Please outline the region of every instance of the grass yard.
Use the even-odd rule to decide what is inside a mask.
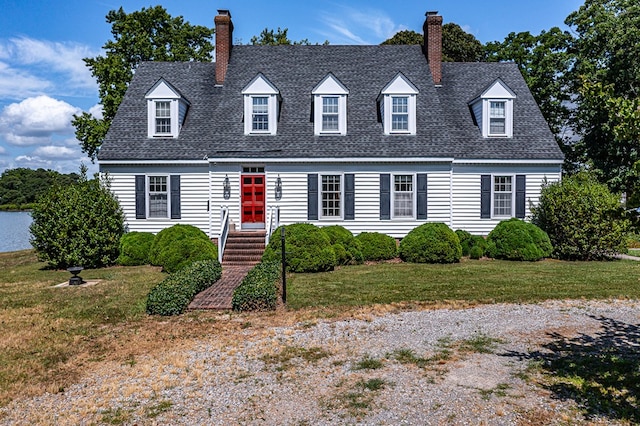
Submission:
[[[207,312],[190,312],[178,317],[151,317],[145,314],[146,297],[150,289],[166,276],[157,268],[148,266],[134,267],[116,267],[85,271],[80,275],[86,280],[101,280],[95,286],[54,288],[71,277],[67,271],[46,270],[43,263],[38,262],[32,250],[0,254],[0,399],[0,406],[14,398],[35,395],[45,392],[61,392],[99,362],[110,361],[134,365],[136,357],[180,346],[191,340],[213,335],[220,344],[237,340],[238,332],[250,324],[252,328],[289,324],[325,316],[340,317],[362,309],[376,311],[374,304],[384,304],[423,302],[430,305],[445,304],[455,301],[462,304],[505,302],[534,302],[546,299],[607,298],[640,298],[640,262],[627,261],[580,263],[549,261],[526,263],[498,261],[466,261],[452,265],[381,264],[346,267],[327,273],[290,275],[288,281],[288,309],[274,313],[242,314]]]
[[[287,291],[287,301],[290,308],[297,309],[306,307],[383,304],[411,301],[438,303],[449,301],[463,301],[471,303],[524,303],[552,299],[569,299],[640,298],[640,262],[628,261],[594,262],[564,262],[552,260],[537,262],[514,262],[494,260],[464,260],[460,263],[448,265],[401,264],[387,263],[345,267],[331,272],[316,274],[293,274],[288,280]]]

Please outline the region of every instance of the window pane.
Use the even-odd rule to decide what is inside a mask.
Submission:
[[[505,216],[509,217],[512,216],[512,176],[494,176],[494,216]]]
[[[160,101],[155,103],[156,109],[156,133],[171,133],[170,103],[166,101]]]
[[[257,131],[268,131],[269,129],[268,123],[269,119],[268,112],[268,97],[252,97],[252,130]]]
[[[168,217],[168,201],[167,180],[167,176],[151,176],[149,179],[149,217]]]
[[[322,217],[340,217],[341,199],[340,175],[326,175],[322,177],[322,192],[321,196],[322,200]]]
[[[505,119],[503,118],[491,118],[490,121],[490,134],[505,134]]]
[[[394,178],[394,217],[413,217],[413,183],[412,185],[413,175],[396,175]]]
[[[338,97],[322,97],[322,131],[339,131],[339,124],[339,112]]]
[[[490,109],[489,120],[490,124],[489,133],[492,134],[505,134],[506,132],[505,119],[506,115],[505,102],[501,101],[490,101]]]
[[[495,118],[504,118],[505,116],[505,102],[497,102],[494,101],[490,102],[490,117]]]
[[[338,112],[338,97],[323,97],[323,113],[330,113],[337,114]]]
[[[408,131],[408,97],[392,97],[392,112],[391,116],[392,124],[392,131]]]
[[[338,115],[336,114],[323,114],[322,121],[322,130],[325,131],[338,131]]]
[[[408,114],[393,114],[392,117],[392,130],[396,131],[403,130],[408,130]]]

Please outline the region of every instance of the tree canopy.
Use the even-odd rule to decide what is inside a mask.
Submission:
[[[273,29],[266,28],[261,32],[259,36],[253,36],[250,41],[250,45],[311,45],[312,43],[306,38],[299,41],[291,41],[288,37],[288,28],[281,29],[279,26],[275,32]],[[328,45],[329,41],[325,41],[322,45]]]
[[[25,168],[7,169],[0,176],[0,205],[7,206],[12,206],[12,208],[22,208],[26,204],[35,203],[39,197],[48,191],[53,185],[66,186],[77,182],[80,176],[76,173],[66,174],[62,174],[56,171],[39,168],[37,170]]]
[[[211,54],[214,48],[212,43],[213,29],[184,22],[183,17],[172,17],[161,5],[126,14],[122,7],[117,10],[111,10],[106,17],[107,24],[111,24],[113,40],[108,40],[103,47],[107,54],[83,59],[98,83],[100,103],[103,109],[103,118],[99,119],[86,112],[75,116],[72,123],[76,129],[76,138],[80,141],[82,149],[93,161],[95,158],[135,71],[141,61],[211,61]]]

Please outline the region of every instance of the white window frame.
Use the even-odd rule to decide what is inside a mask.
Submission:
[[[279,92],[277,88],[271,84],[267,78],[260,73],[243,89],[242,93],[244,100],[244,129],[245,135],[276,135],[277,131],[279,102]],[[254,111],[253,98],[267,98],[267,115],[268,113],[267,125],[268,129],[264,130],[259,129],[253,130],[253,123]]]
[[[251,96],[251,133],[269,133],[270,112],[269,107],[269,96]],[[265,117],[266,115],[266,120],[255,121],[257,117]],[[256,128],[265,125],[266,125],[266,128]],[[259,100],[259,103],[255,102]]]
[[[401,73],[398,73],[391,82],[387,84],[378,97],[378,101],[380,105],[383,124],[383,130],[385,135],[415,135],[417,131],[416,117],[417,115],[417,96],[419,92],[415,86]],[[393,130],[393,98],[407,98],[407,129]]]
[[[507,116],[509,115],[507,111],[507,107],[508,101],[504,99],[487,99],[488,107],[488,124],[487,131],[489,137],[508,137],[509,135],[507,123]],[[497,119],[503,120],[504,130],[503,132],[492,132],[492,120]],[[495,116],[493,112],[494,111],[493,104],[502,104],[502,108],[503,116]]]
[[[409,96],[405,95],[390,95],[391,103],[391,133],[409,133],[409,114],[410,116],[409,107]],[[406,117],[406,127],[400,128],[394,128],[396,121],[394,119],[398,117]],[[399,111],[396,107],[402,107],[403,111]],[[396,101],[400,101],[401,100],[404,102],[396,104]],[[404,125],[405,120],[402,120]]]
[[[145,188],[146,196],[146,215],[147,219],[166,219],[170,218],[171,206],[171,199],[170,176],[163,174],[153,174],[146,176]],[[159,194],[166,193],[166,211],[164,216],[151,216],[151,194]],[[155,178],[164,178],[165,180],[166,191],[151,191],[151,181]]]
[[[154,100],[154,120],[155,124],[154,135],[160,136],[163,135],[172,136],[172,126],[171,101],[169,100]],[[158,127],[164,127],[167,125],[160,125],[158,120],[168,120],[168,127],[167,131],[160,131]],[[161,110],[167,114],[161,116],[157,113],[160,111],[160,106],[166,103],[166,107]]]
[[[314,135],[318,136],[327,135],[347,135],[347,104],[349,91],[332,73],[328,73],[312,90],[313,100],[313,107]],[[337,123],[339,128],[335,129],[323,129],[323,119],[325,115],[324,108],[324,100],[328,98],[337,98],[338,102]]]
[[[148,135],[149,138],[178,138],[183,123],[186,118],[187,111],[190,104],[183,96],[164,79],[159,79],[145,96],[147,103]],[[170,132],[159,132],[156,124],[158,118],[168,118],[170,121]],[[158,117],[157,114],[158,103],[164,103],[169,102],[169,117]]]
[[[319,174],[318,187],[318,216],[319,220],[343,220],[344,216],[344,204],[345,200],[344,193],[344,175],[339,173],[323,173]],[[328,176],[334,177],[338,177],[339,181],[340,188],[339,193],[339,215],[335,216],[333,215],[329,216],[324,214],[323,193],[324,193],[323,182],[323,178]]]
[[[511,174],[496,174],[491,176],[491,217],[493,218],[502,219],[515,217],[514,210],[515,212],[516,184],[516,176]],[[496,191],[496,179],[501,178],[510,178],[511,195],[510,200],[511,205],[509,214],[501,215],[496,213],[496,193],[509,193],[506,191]]]
[[[321,96],[322,109],[321,114],[321,133],[340,133],[340,96]],[[325,119],[329,119],[327,118],[331,118],[332,129],[325,127]],[[331,100],[331,103],[327,102],[327,101]],[[335,128],[332,127],[335,123]]]
[[[414,173],[397,173],[391,175],[391,219],[408,220],[415,220],[416,216],[417,202],[417,175]],[[412,190],[411,189],[412,197],[412,211],[411,216],[400,216],[396,215],[396,194],[397,194],[395,182],[396,178],[402,176],[410,176],[411,180]],[[406,191],[402,191],[403,194]]]
[[[513,138],[514,116],[514,103],[517,95],[500,79],[497,79],[492,85],[479,96],[469,103],[473,112],[476,122],[482,133],[483,138]],[[496,102],[504,103],[504,117],[505,131],[501,133],[495,133],[491,131],[491,104]]]

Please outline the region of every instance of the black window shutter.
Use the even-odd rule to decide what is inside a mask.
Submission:
[[[525,219],[525,209],[526,187],[526,175],[516,175],[516,212],[515,214],[516,218]]]
[[[345,196],[345,201],[344,220],[355,220],[355,174],[344,174]]]
[[[181,219],[180,193],[180,175],[171,175],[170,178],[171,207],[171,219]]]
[[[308,174],[308,220],[318,220],[318,174]]]
[[[417,219],[427,219],[427,174],[417,174]]]
[[[146,179],[144,175],[135,175],[135,203],[136,219],[146,219]]]
[[[380,220],[390,220],[391,217],[390,212],[391,197],[390,196],[390,174],[380,174]]]
[[[487,219],[491,217],[491,175],[481,175],[481,218]]]

